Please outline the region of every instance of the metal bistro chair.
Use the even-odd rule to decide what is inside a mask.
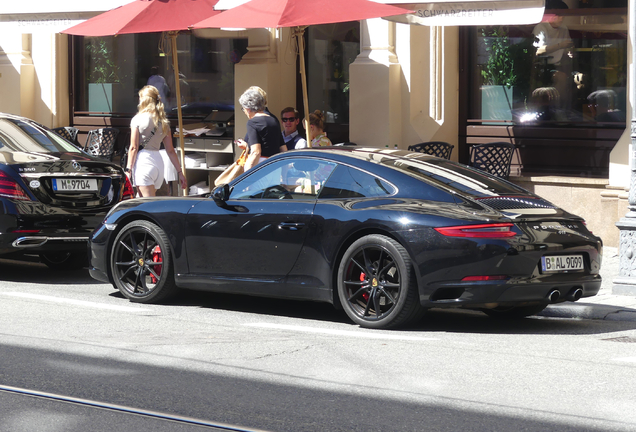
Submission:
[[[119,132],[119,130],[115,128],[101,128],[89,131],[84,149],[89,154],[112,161],[115,149],[115,145]]]
[[[432,141],[430,142],[425,142],[409,146],[407,150],[411,151],[419,152],[450,160],[452,149],[455,147],[449,143],[436,141]]]
[[[68,126],[70,127],[60,127],[51,129],[53,132],[69,141],[78,147],[82,148],[81,147],[77,140],[77,136],[79,131],[77,128]]]
[[[495,142],[491,143],[473,145],[470,150],[470,166],[485,171],[501,178],[508,179],[510,174],[512,158],[515,150],[515,146],[508,142]]]

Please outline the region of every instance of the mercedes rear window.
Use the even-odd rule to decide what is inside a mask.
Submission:
[[[82,153],[79,149],[53,132],[33,123],[13,118],[4,118],[0,120],[0,152],[7,152],[11,153],[18,152],[51,153],[69,152]]]

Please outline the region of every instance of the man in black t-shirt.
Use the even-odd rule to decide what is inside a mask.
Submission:
[[[250,154],[245,165],[246,171],[254,166],[258,163],[275,154],[287,150],[282,138],[280,131],[280,124],[277,119],[266,110],[266,99],[263,94],[262,90],[251,87],[244,92],[238,100],[241,105],[244,112],[248,118],[246,140],[237,140],[237,145],[243,149],[249,146]]]

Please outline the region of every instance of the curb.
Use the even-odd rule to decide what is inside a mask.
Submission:
[[[579,303],[581,304],[561,305],[550,305],[543,311],[538,316],[561,318],[588,319],[595,320],[622,321],[632,322],[636,322],[636,309],[627,308],[607,305],[603,305],[587,303]]]

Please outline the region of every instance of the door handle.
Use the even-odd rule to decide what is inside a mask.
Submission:
[[[286,229],[292,231],[296,231],[302,229],[305,225],[304,223],[292,222],[283,222],[277,226],[281,229]]]

